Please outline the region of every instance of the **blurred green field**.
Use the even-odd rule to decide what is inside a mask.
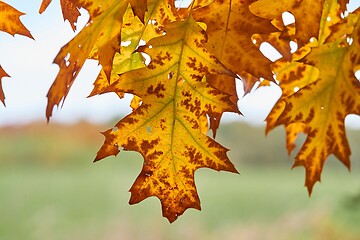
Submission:
[[[128,190],[140,171],[142,163],[140,156],[135,153],[122,152],[117,158],[110,157],[95,164],[91,163],[104,138],[98,132],[107,129],[102,126],[95,126],[84,123],[73,126],[48,125],[40,123],[25,127],[0,129],[0,239],[77,239],[81,240],[102,239],[210,239],[262,239],[360,239],[360,155],[358,151],[359,131],[349,133],[353,154],[353,167],[351,173],[334,159],[330,159],[324,170],[321,183],[315,186],[313,195],[310,199],[304,186],[304,171],[301,167],[290,171],[291,159],[286,156],[283,131],[279,130],[263,138],[263,128],[254,128],[241,124],[224,125],[219,133],[218,140],[226,146],[233,149],[229,154],[241,175],[204,169],[199,170],[196,174],[197,185],[202,205],[202,211],[190,209],[174,223],[170,224],[161,215],[160,202],[155,198],[150,198],[137,205],[128,206],[129,195]]]

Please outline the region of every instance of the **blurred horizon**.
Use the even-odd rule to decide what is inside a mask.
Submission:
[[[143,163],[141,155],[134,152],[121,151],[117,157],[108,157],[96,163],[91,163],[105,138],[99,132],[106,130],[108,126],[91,124],[86,122],[69,125],[39,122],[23,126],[0,127],[0,134],[0,225],[0,239],[14,240],[21,239],[31,240],[46,239],[59,240],[66,239],[89,240],[134,240],[138,239],[169,240],[195,239],[199,240],[236,239],[263,240],[309,240],[357,240],[360,236],[358,225],[360,218],[360,149],[355,147],[360,140],[360,134],[351,130],[347,130],[352,150],[352,169],[350,173],[334,156],[327,159],[322,175],[322,182],[315,185],[313,193],[310,199],[304,184],[304,170],[301,166],[291,170],[294,154],[289,157],[285,148],[285,134],[283,128],[277,128],[266,137],[263,127],[256,127],[243,123],[223,124],[220,128],[216,139],[221,144],[230,149],[228,155],[240,174],[216,171],[205,168],[196,171],[195,180],[201,203],[202,211],[188,209],[178,220],[171,224],[161,216],[161,206],[159,200],[153,197],[147,199],[136,205],[129,205],[129,189],[141,170]],[[298,146],[304,138],[300,135]]]

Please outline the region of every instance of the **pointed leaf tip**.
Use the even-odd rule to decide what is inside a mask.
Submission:
[[[47,8],[48,7],[52,0],[43,0],[39,9],[39,14],[42,14]]]
[[[8,33],[12,35],[18,34],[34,39],[29,30],[24,26],[20,20],[20,17],[24,15],[25,14],[21,12],[9,5],[1,1],[0,2],[0,31],[3,31]]]
[[[10,77],[1,66],[0,64],[0,101],[4,104],[2,105],[6,106],[5,101],[5,95],[3,91],[2,84],[2,78],[5,77]]]

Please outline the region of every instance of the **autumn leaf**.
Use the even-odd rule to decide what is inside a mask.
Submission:
[[[86,60],[95,47],[98,52],[98,59],[106,75],[109,77],[111,72],[113,59],[115,54],[120,51],[122,19],[128,5],[128,1],[118,1],[114,0],[104,2],[100,0],[96,1],[85,0],[74,1],[76,6],[83,7],[89,12],[90,19],[86,26],[67,44],[63,46],[54,61],[61,68],[47,95],[48,99],[48,104],[46,110],[46,115],[48,120],[52,114],[53,107],[61,102],[67,95],[73,83]]]
[[[288,137],[288,151],[292,150],[295,137],[299,132],[305,132],[307,135],[305,142],[296,156],[294,166],[304,166],[306,170],[306,185],[310,194],[315,183],[320,180],[321,172],[325,161],[328,156],[333,154],[346,166],[350,169],[350,155],[351,153],[345,130],[344,121],[345,117],[349,114],[360,114],[360,82],[356,79],[355,74],[356,67],[360,65],[360,21],[356,21],[353,32],[349,37],[353,39],[352,45],[347,40],[346,35],[336,41],[321,44],[317,47],[312,48],[311,52],[296,65],[289,65],[295,69],[289,71],[285,76],[277,75],[278,81],[286,83],[282,87],[285,92],[288,92],[288,96],[282,97],[274,107],[268,118],[268,128],[282,124],[286,126]],[[290,77],[294,81],[303,85],[294,89],[294,84],[286,84]],[[311,66],[315,67],[318,71],[318,75],[308,72],[313,71]],[[353,19],[354,14],[348,16]],[[360,19],[357,13],[355,18]]]
[[[105,132],[105,143],[99,151],[95,162],[107,156],[118,154],[120,148],[140,152],[144,158],[144,164],[141,172],[130,190],[131,194],[130,204],[135,204],[151,196],[156,196],[161,200],[163,215],[172,223],[188,208],[200,209],[200,202],[194,180],[194,172],[199,168],[205,167],[233,172],[237,172],[233,165],[226,156],[227,149],[223,147],[212,139],[204,134],[200,128],[208,114],[219,114],[226,111],[237,112],[237,108],[230,100],[230,96],[209,85],[204,79],[205,75],[216,74],[235,75],[228,70],[202,46],[207,41],[205,32],[190,15],[187,19],[174,22],[165,26],[166,35],[150,40],[144,50],[151,58],[151,62],[147,67],[131,71],[120,75],[117,81],[109,87],[108,91],[130,93],[142,98],[142,104],[128,116],[118,122],[115,127]]]
[[[5,77],[9,77],[9,76],[0,65],[0,99],[5,106],[5,97],[2,86],[2,78]]]
[[[79,16],[81,15],[79,10],[75,4],[70,0],[60,0],[60,3],[63,15],[64,21],[68,20],[74,32],[75,30],[76,32],[76,24]],[[53,0],[43,0],[41,5],[39,11],[40,14],[44,12],[47,8],[51,2]]]
[[[272,20],[282,15],[286,11],[290,12],[294,15],[295,19],[295,25],[296,31],[295,36],[298,41],[299,46],[302,46],[308,43],[312,37],[318,38],[320,27],[320,20],[321,18],[325,0],[320,0],[316,1],[310,0],[304,0],[300,1],[296,0],[259,0],[253,2],[250,6],[250,11],[256,15],[264,18]]]

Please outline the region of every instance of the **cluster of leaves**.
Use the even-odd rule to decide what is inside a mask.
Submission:
[[[61,68],[48,93],[47,119],[51,117],[53,108],[63,102],[83,65],[87,59],[97,59],[102,67],[90,96],[113,92],[121,98],[126,94],[134,95],[131,105],[133,111],[117,123],[115,127],[104,132],[105,140],[94,161],[118,154],[121,149],[140,152],[144,159],[143,167],[131,189],[130,204],[137,203],[151,196],[159,197],[162,205],[163,216],[172,222],[188,208],[200,209],[200,203],[194,180],[194,172],[199,168],[205,167],[220,171],[238,172],[227,156],[228,150],[214,140],[223,112],[240,113],[237,106],[236,80],[243,82],[245,93],[249,93],[256,83],[261,87],[276,83],[282,90],[282,95],[267,117],[267,132],[279,125],[285,125],[287,136],[287,149],[290,154],[295,147],[295,141],[299,133],[304,133],[308,136],[296,156],[294,166],[304,166],[306,170],[306,185],[310,194],[315,183],[319,181],[324,162],[333,153],[346,167],[350,168],[350,149],[345,132],[344,119],[349,114],[360,114],[360,83],[354,75],[360,68],[360,9],[348,14],[346,10],[347,0],[193,0],[187,8],[177,8],[173,0],[60,0],[64,18],[75,31],[80,8],[86,9],[90,17],[85,27],[67,44],[60,51],[54,61]],[[0,30],[31,36],[16,19],[21,13],[4,10],[6,5],[0,1]],[[262,42],[268,42],[281,53],[282,58],[273,63],[258,50]],[[295,17],[295,23],[285,25],[281,15],[287,11]],[[52,0],[43,0],[40,11],[44,12]],[[290,43],[297,43],[297,51],[291,51]],[[3,22],[16,26],[7,28]],[[207,136],[210,128],[214,137]]]

